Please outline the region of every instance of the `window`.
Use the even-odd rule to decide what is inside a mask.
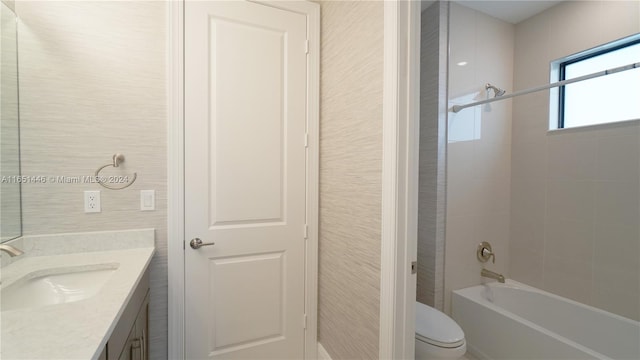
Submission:
[[[551,118],[550,125],[551,129],[569,128],[640,119],[640,68],[634,69],[582,81],[554,89],[551,93]],[[570,56],[551,63],[551,82],[566,80],[606,70],[640,62],[640,34]]]

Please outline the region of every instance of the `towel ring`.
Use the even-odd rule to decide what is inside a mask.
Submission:
[[[107,167],[111,166],[115,168],[115,167],[119,167],[120,163],[124,162],[125,158],[123,154],[114,154],[112,159],[113,159],[112,163],[107,164],[97,169],[95,173],[95,177],[98,184],[108,189],[115,190],[119,190],[124,189],[132,185],[135,181],[137,177],[137,173],[134,172],[132,180],[120,187],[116,186],[107,185],[99,175],[100,171]]]

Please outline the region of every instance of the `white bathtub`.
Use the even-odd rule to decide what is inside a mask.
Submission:
[[[630,359],[636,360],[640,359],[640,322],[635,321],[558,296],[508,279],[506,284],[493,283],[454,291],[452,297],[452,315],[464,331],[469,352],[480,359]]]

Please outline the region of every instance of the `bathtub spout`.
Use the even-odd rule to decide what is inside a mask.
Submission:
[[[494,272],[483,268],[481,272],[481,276],[489,278],[494,279],[501,283],[505,283],[505,279],[503,275]]]

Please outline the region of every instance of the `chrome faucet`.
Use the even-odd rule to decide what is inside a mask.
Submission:
[[[24,252],[12,246],[8,245],[0,244],[0,251],[3,251],[7,253],[12,257],[18,256],[23,254]]]
[[[494,272],[483,268],[481,272],[481,276],[489,278],[494,279],[501,283],[505,283],[505,279],[503,275]]]

